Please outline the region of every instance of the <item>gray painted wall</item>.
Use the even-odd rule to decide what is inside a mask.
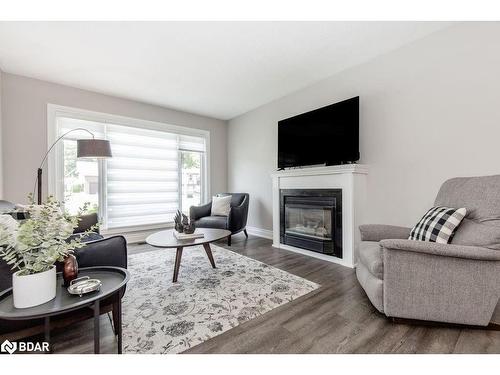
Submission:
[[[3,133],[4,199],[16,202],[25,202],[28,192],[32,191],[36,170],[47,147],[47,103],[68,106],[101,112],[201,129],[210,131],[211,151],[211,192],[227,191],[227,153],[226,148],[227,122],[211,118],[105,95],[52,83],[15,75],[3,73],[1,78]],[[43,189],[47,193],[47,174],[45,170]]]
[[[277,122],[282,119],[358,95],[361,99],[360,116],[360,162],[369,165],[368,188],[369,203],[366,208],[366,221],[412,226],[431,205],[441,183],[449,177],[500,173],[500,74],[499,23],[469,23],[458,25],[438,32],[362,65],[352,68],[319,83],[254,110],[230,121],[228,128],[228,186],[231,191],[249,192],[251,196],[249,226],[272,230],[272,203],[270,173],[277,168]]]

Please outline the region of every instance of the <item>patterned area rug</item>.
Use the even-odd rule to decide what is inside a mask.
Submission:
[[[131,276],[123,302],[123,347],[125,353],[176,353],[181,352],[275,308],[317,289],[319,285],[302,278],[217,246],[211,245],[217,268],[212,268],[202,247],[184,248],[178,283],[172,283],[172,278],[175,250],[163,249],[133,255],[129,257],[129,269]]]

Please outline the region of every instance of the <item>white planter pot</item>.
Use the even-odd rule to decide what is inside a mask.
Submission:
[[[26,308],[42,304],[51,300],[56,297],[56,267],[52,266],[50,270],[35,274],[20,276],[18,275],[19,271],[13,274],[12,278],[13,284],[13,299],[14,307],[19,308]]]

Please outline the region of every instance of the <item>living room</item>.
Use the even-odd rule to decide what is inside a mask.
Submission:
[[[346,354],[492,354],[495,361],[500,353],[500,180],[497,140],[500,113],[497,109],[500,23],[444,18],[348,20],[252,20],[168,21],[94,20],[53,22],[40,17],[25,21],[19,16],[0,22],[0,341],[2,353],[101,354],[328,354],[332,362]],[[476,356],[465,364],[477,365]]]

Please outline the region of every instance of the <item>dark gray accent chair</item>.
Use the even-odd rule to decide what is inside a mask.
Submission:
[[[467,214],[449,244],[408,240],[411,228],[385,225],[360,225],[361,241],[358,251],[359,256],[356,272],[357,278],[373,305],[388,317],[472,325],[485,326],[489,324],[500,297],[500,175],[482,177],[454,178],[443,183],[435,201],[435,206],[446,206],[455,208],[466,207]]]
[[[226,229],[230,231],[232,235],[236,234],[242,231],[248,239],[248,235],[246,229],[249,205],[249,193],[221,193],[216,196],[226,196],[231,195],[232,197],[230,206],[232,207],[228,216],[211,216],[212,201],[204,205],[190,207],[190,219],[195,221],[196,228],[207,228]],[[228,245],[231,246],[231,235],[228,238]]]

